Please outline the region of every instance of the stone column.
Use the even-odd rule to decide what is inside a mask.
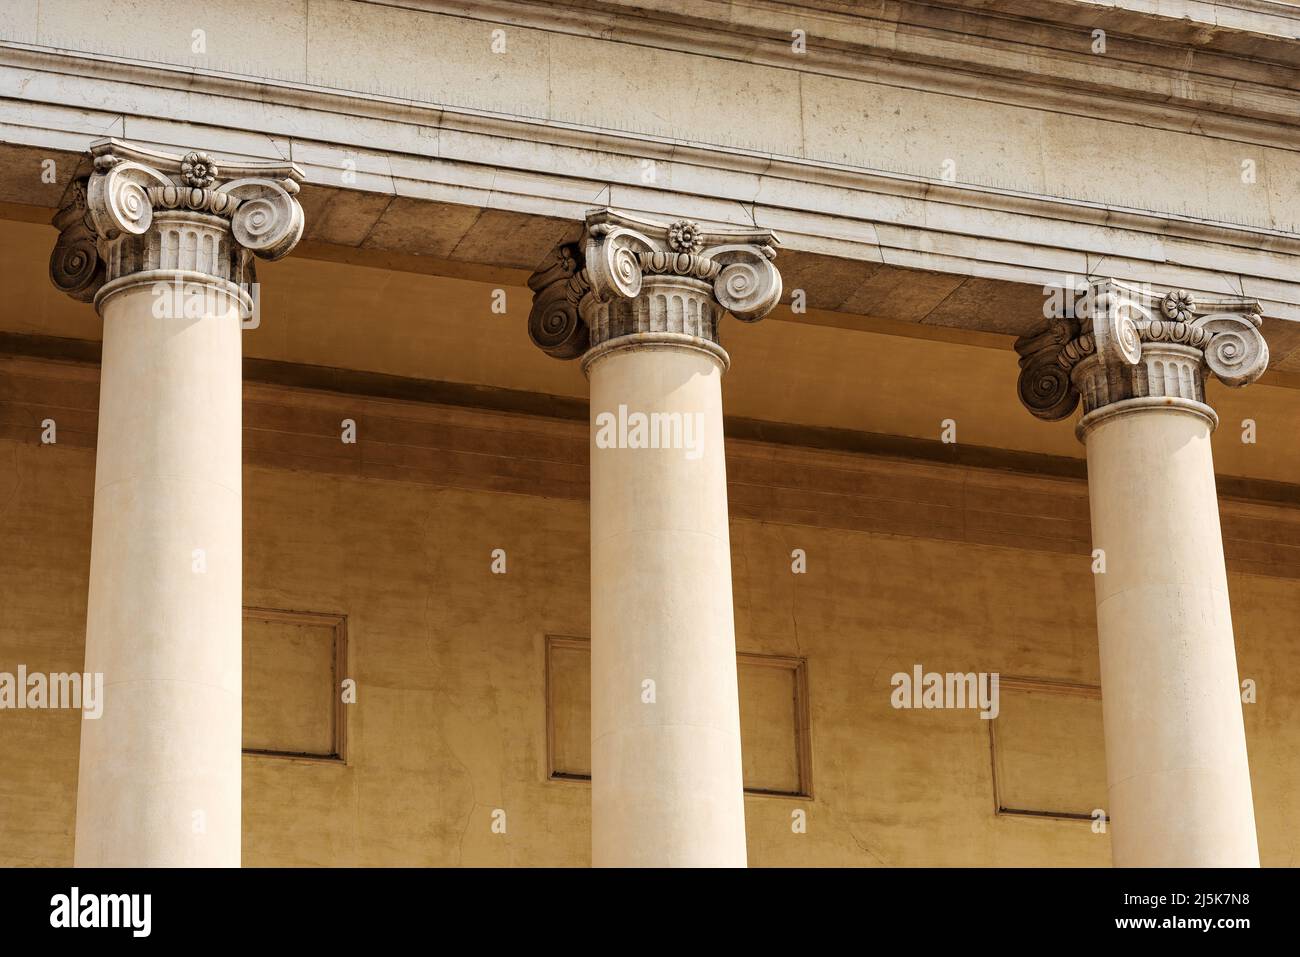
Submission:
[[[529,282],[536,294],[529,330],[539,347],[558,358],[580,357],[591,388],[592,848],[595,866],[745,866],[746,847],[720,377],[730,362],[717,337],[724,312],[750,322],[765,316],[781,297],[780,277],[773,265],[775,237],[766,231],[703,230],[692,222],[652,225],[604,209],[590,214],[578,239],[560,246]]]
[[[50,263],[53,282],[76,299],[94,303],[104,322],[85,671],[105,675],[103,717],[82,723],[75,844],[76,866],[239,866],[241,849],[241,320],[254,316],[253,254],[275,259],[290,251],[302,232],[302,211],[295,197],[302,174],[290,165],[249,165],[220,169],[203,153],[178,158],[107,140],[92,144],[93,172],[75,182],[54,223],[62,230]]]
[[[1057,318],[1046,332],[1020,339],[1022,401],[1037,416],[1051,420],[1069,416],[1083,396],[1084,413],[1076,432],[1086,446],[1094,549],[1104,552],[1105,571],[1095,578],[1113,860],[1116,866],[1258,866],[1258,851],[1210,438],[1218,419],[1204,397],[1207,372],[1231,387],[1245,385],[1261,376],[1269,360],[1257,302],[1245,299],[1196,300],[1183,290],[1162,296],[1114,282],[1092,283],[1072,316]]]

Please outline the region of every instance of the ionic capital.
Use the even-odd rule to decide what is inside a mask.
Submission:
[[[209,280],[238,287],[252,281],[253,256],[274,260],[286,255],[298,242],[303,230],[303,210],[296,197],[304,175],[295,165],[271,163],[218,164],[202,152],[180,156],[144,149],[112,138],[93,142],[87,152],[94,166],[89,175],[75,180],[52,222],[61,231],[49,263],[53,285],[79,301],[101,303],[112,291],[137,282],[164,279]]]
[[[1148,407],[1176,407],[1203,415],[1214,425],[1218,419],[1205,400],[1206,371],[1228,386],[1239,387],[1259,379],[1268,365],[1268,346],[1261,332],[1261,307],[1257,301],[1243,297],[1201,298],[1182,290],[1161,293],[1111,280],[1090,282],[1071,307],[1048,319],[1046,327],[1017,339],[1016,348],[1020,356],[1019,396],[1023,405],[1037,417],[1055,421],[1071,415],[1082,398],[1085,415],[1080,425],[1081,437],[1092,423],[1118,411]]]
[[[608,209],[591,211],[577,235],[558,245],[528,281],[535,297],[529,319],[529,334],[536,345],[553,357],[565,359],[591,355],[625,344],[658,342],[694,345],[716,354],[725,365],[726,355],[719,344],[718,321],[727,311],[742,321],[753,322],[765,317],[781,298],[781,278],[773,263],[778,238],[767,230],[705,229],[686,219],[663,225],[637,219]]]

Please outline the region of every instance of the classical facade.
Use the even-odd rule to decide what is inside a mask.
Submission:
[[[1300,8],[1271,0],[1178,3],[961,0],[891,5],[497,0],[229,2],[179,14],[170,4],[19,0],[0,15],[0,828],[5,865],[1292,866],[1300,848],[1300,201],[1293,88],[1300,79]]]

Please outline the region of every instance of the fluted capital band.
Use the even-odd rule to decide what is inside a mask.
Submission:
[[[570,359],[617,341],[644,346],[657,334],[665,334],[665,344],[681,338],[700,340],[721,354],[717,325],[724,312],[750,323],[766,317],[780,299],[783,284],[774,263],[777,236],[766,230],[709,230],[685,219],[662,225],[644,221],[607,209],[590,211],[579,233],[556,246],[528,281],[535,297],[529,319],[529,333],[536,346],[555,358]]]
[[[1258,379],[1266,370],[1270,352],[1261,331],[1261,308],[1257,301],[1243,297],[1198,298],[1183,290],[1160,293],[1112,280],[1090,282],[1072,308],[1015,343],[1020,356],[1019,399],[1033,415],[1054,421],[1071,415],[1082,400],[1085,414],[1079,432],[1081,438],[1108,407],[1123,405],[1124,410],[1165,407],[1197,412],[1213,424],[1218,421],[1205,400],[1205,376],[1208,371],[1226,385],[1238,388]],[[1165,400],[1154,402],[1133,402],[1140,399]]]
[[[274,260],[288,254],[302,236],[304,217],[297,195],[304,174],[290,163],[219,164],[197,150],[183,156],[158,152],[113,139],[101,139],[90,145],[91,173],[75,179],[52,222],[61,231],[50,260],[50,277],[55,286],[78,301],[101,303],[103,295],[124,286],[135,275],[166,273],[186,274],[189,280],[207,278],[238,287],[252,280],[252,257]]]

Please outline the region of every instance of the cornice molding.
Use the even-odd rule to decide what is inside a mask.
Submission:
[[[251,86],[248,77],[96,55],[71,53],[0,42],[0,66],[40,69],[51,73],[146,86],[173,88],[175,77],[184,77],[185,88],[193,93],[395,122],[574,149],[632,153],[643,158],[716,167],[740,174],[884,194],[910,200],[938,200],[959,206],[1120,228],[1287,254],[1300,254],[1300,223],[1294,231],[1162,211],[1119,206],[1076,197],[1042,194],[983,184],[954,182],[902,172],[764,152],[723,145],[684,142],[650,134],[590,128],[567,122],[422,103],[376,94],[335,90],[267,78]],[[279,138],[288,134],[271,129],[250,130]],[[441,154],[437,158],[469,160]]]
[[[1190,48],[1185,41],[1212,33],[1154,40],[1117,33],[1107,35],[1113,51],[1101,57],[1090,52],[1091,27],[1123,12],[1111,7],[1091,9],[1081,23],[1042,20],[986,8],[985,0],[936,4],[910,0],[884,5],[878,15],[764,0],[739,4],[691,0],[692,17],[661,4],[651,8],[608,0],[571,0],[563,4],[515,0],[361,0],[374,5],[721,58],[792,71],[878,83],[1183,132],[1190,131],[1282,148],[1294,148],[1298,118],[1293,105],[1300,84],[1300,45],[1280,42],[1278,48],[1294,55],[1289,62],[1263,61],[1257,50],[1217,54],[1207,47]],[[3,41],[0,45],[77,57],[173,67],[193,76],[221,74],[188,66]],[[807,53],[793,56],[787,23],[824,25],[825,36],[812,29]],[[227,71],[227,76],[276,84],[290,81]],[[1149,27],[1183,21],[1150,15],[1142,21]],[[304,88],[328,89],[301,81]]]
[[[1253,140],[1242,117],[1293,129],[1299,121],[1292,104],[1300,85],[1300,49],[1285,36],[1208,28],[1189,29],[1189,20],[1106,5],[1018,0],[1009,5],[992,0],[950,0],[944,3],[904,0],[862,8],[839,3],[811,5],[777,0],[695,0],[648,5],[617,0],[568,0],[562,5],[538,0],[478,0],[470,6],[459,0],[362,0],[385,6],[731,59],[776,68],[866,81],[1110,119],[1126,119],[1153,127],[1237,137],[1276,146],[1293,145],[1280,130],[1273,140]],[[791,55],[791,28],[806,29],[808,50],[800,56]],[[1108,55],[1091,53],[1092,29],[1107,28]],[[1228,33],[1244,38],[1240,43],[1218,50],[1212,41]],[[1081,103],[1081,93],[1096,94],[1105,104]],[[1264,57],[1264,44],[1278,59]]]

